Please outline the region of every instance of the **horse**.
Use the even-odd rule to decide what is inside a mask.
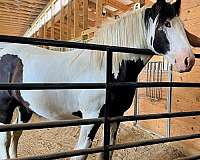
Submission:
[[[195,58],[193,54],[185,32],[183,24],[179,18],[181,1],[179,0],[173,3],[169,3],[164,0],[158,0],[151,7],[143,7],[135,11],[131,11],[125,14],[110,24],[102,25],[96,33],[92,43],[101,44],[150,49],[159,55],[163,55],[174,66],[174,70],[181,73],[190,71],[195,63]],[[0,51],[0,83],[34,83],[49,82],[102,83],[106,82],[106,58],[105,54],[99,51],[82,50],[78,49],[62,53],[41,48],[29,45],[10,44]],[[33,112],[50,120],[63,120],[77,118],[95,118],[102,117],[104,114],[106,89],[92,90],[80,90],[24,91],[15,90],[13,91],[0,91],[0,119],[1,125],[12,123],[11,120],[13,115],[13,111],[17,108],[18,112],[18,116],[14,123],[25,123],[29,121]],[[152,55],[142,55],[118,53],[113,55],[113,61],[112,82],[136,82],[138,75],[145,65],[151,59]],[[111,103],[109,113],[109,117],[123,116],[124,112],[130,108],[135,93],[135,89],[125,88],[115,89],[111,90]],[[0,159],[13,158],[17,158],[17,149],[18,141],[23,131],[4,132],[0,133]],[[95,135],[100,126],[99,124],[94,124],[90,125],[85,125],[81,126],[79,138],[75,149],[85,149],[91,147]],[[110,140],[110,145],[115,144],[117,131],[120,123],[116,122],[110,124],[111,129]],[[85,160],[87,155],[76,156],[71,158],[73,160]],[[110,159],[112,159],[113,152],[110,152]],[[99,158],[103,159],[103,153],[101,153]]]

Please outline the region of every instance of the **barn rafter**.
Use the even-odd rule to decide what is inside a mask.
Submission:
[[[108,18],[113,18],[117,15],[127,11],[131,9],[131,8],[136,2],[140,2],[140,0],[31,0],[33,1],[25,0],[16,1],[10,0],[0,0],[0,23],[2,27],[0,34],[6,34],[19,35],[23,36],[26,32],[30,36],[44,38],[48,38],[55,39],[55,37],[62,40],[67,39],[76,39],[81,37],[82,33],[88,33],[92,30],[90,28],[96,27],[100,26],[103,21]],[[10,27],[5,26],[12,26],[18,29],[14,31],[10,31]],[[103,12],[106,12],[106,14],[102,15]]]

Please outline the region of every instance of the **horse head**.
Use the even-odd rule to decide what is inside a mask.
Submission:
[[[183,24],[180,19],[179,17],[180,11],[181,0],[178,0],[174,3],[168,3],[164,0],[157,0],[157,1],[152,7],[147,9],[145,13],[145,22],[147,29],[147,41],[148,47],[158,54],[163,54],[169,62],[173,65],[175,70],[178,72],[187,72],[191,71],[192,68],[195,63],[195,58],[192,52],[192,50],[186,35]]]

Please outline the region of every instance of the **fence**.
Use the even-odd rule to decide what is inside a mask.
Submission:
[[[11,84],[0,84],[0,90],[37,90],[60,89],[106,89],[106,101],[105,114],[104,118],[92,119],[85,119],[62,121],[58,121],[48,122],[23,124],[13,125],[13,124],[1,126],[0,132],[6,131],[27,130],[47,128],[62,127],[70,126],[85,125],[99,123],[104,123],[104,145],[99,147],[72,151],[52,154],[30,157],[22,158],[18,158],[18,160],[22,160],[37,159],[37,160],[66,158],[67,157],[96,153],[100,152],[104,152],[104,159],[107,160],[109,159],[109,151],[129,148],[156,144],[170,142],[200,138],[200,134],[196,134],[156,139],[137,142],[132,142],[123,144],[109,145],[110,137],[110,122],[120,122],[141,120],[145,120],[167,118],[194,116],[200,115],[200,111],[188,112],[165,113],[159,114],[137,115],[133,116],[115,117],[108,117],[108,113],[110,102],[110,92],[111,88],[122,87],[138,88],[155,87],[200,87],[200,83],[176,83],[164,82],[160,83],[156,82],[150,83],[134,83],[130,82],[118,83],[111,83],[112,71],[112,55],[117,53],[113,52],[119,52],[139,54],[154,54],[152,51],[145,49],[128,48],[122,47],[102,45],[88,44],[69,42],[49,40],[29,38],[9,36],[0,36],[0,42],[5,42],[26,44],[39,45],[74,48],[94,50],[105,51],[107,52],[107,64],[106,83],[41,83]],[[196,159],[200,158],[200,155],[196,155],[191,157],[181,158],[182,159]],[[196,56],[199,58],[199,55]]]

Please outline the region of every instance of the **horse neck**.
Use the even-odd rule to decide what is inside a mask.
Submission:
[[[148,48],[147,46],[147,42],[146,40],[147,34],[144,17],[145,17],[145,12],[146,8],[144,7],[136,11],[132,11],[128,13],[127,13],[119,19],[115,21],[116,22],[104,26],[98,30],[93,41],[92,42],[94,43],[108,45],[127,47],[142,48]],[[138,60],[142,60],[144,64],[145,65],[149,60],[152,56],[139,55],[133,54],[127,54],[117,53],[113,54],[113,72],[114,72],[116,76],[119,72],[119,67],[121,64],[123,60],[134,60],[136,63]],[[97,52],[96,52],[94,60],[96,64],[97,67],[100,68],[104,66],[105,62],[105,54]]]

